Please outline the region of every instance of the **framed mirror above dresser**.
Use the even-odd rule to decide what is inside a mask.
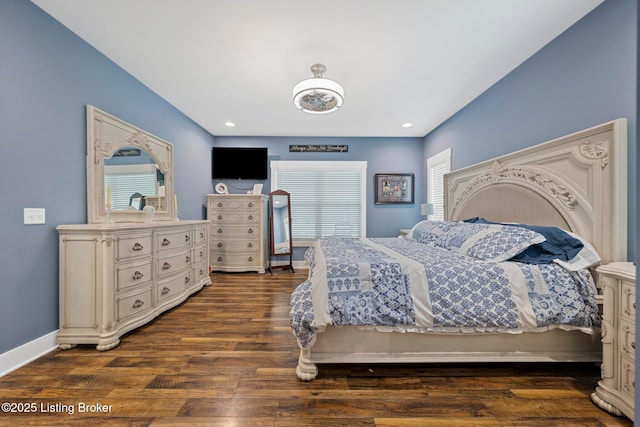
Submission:
[[[59,327],[57,342],[61,349],[70,349],[79,344],[95,344],[98,350],[105,351],[118,345],[123,334],[148,322],[167,310],[174,307],[211,282],[209,275],[209,237],[208,222],[204,220],[179,220],[175,214],[176,200],[174,189],[173,145],[166,141],[92,106],[87,106],[87,224],[59,225]]]
[[[153,206],[155,210],[154,219],[158,221],[171,221],[175,219],[175,202],[173,164],[173,144],[166,141],[90,105],[87,108],[87,206],[89,223],[122,222],[144,222],[144,216],[141,208],[145,206]],[[141,197],[140,202],[135,204],[129,199],[137,192]]]

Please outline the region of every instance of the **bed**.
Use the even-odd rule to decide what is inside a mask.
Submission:
[[[301,349],[296,374],[305,382],[317,377],[319,363],[371,363],[537,361],[599,361],[601,357],[598,305],[602,303],[594,270],[595,265],[626,260],[626,119],[619,119],[449,173],[445,178],[445,222],[421,221],[404,238],[320,239],[304,255],[310,267],[309,276],[291,295],[290,323]],[[580,243],[563,259],[537,264],[529,260],[512,258],[549,241],[545,231],[561,229]],[[596,261],[588,256],[595,252]],[[556,290],[561,296],[550,296]]]

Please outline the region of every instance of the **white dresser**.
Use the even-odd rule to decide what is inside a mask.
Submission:
[[[99,351],[108,350],[118,345],[123,334],[150,321],[164,311],[177,305],[204,286],[210,284],[208,268],[208,222],[201,221],[175,221],[144,223],[58,225],[59,239],[60,310],[57,342],[61,349],[69,349],[78,344],[96,344]]]
[[[207,215],[210,225],[210,263],[212,270],[229,272],[254,271],[265,274],[268,264],[267,254],[268,250],[268,199],[267,195],[221,194],[208,194]]]
[[[604,296],[602,336],[603,351],[601,371],[601,378],[595,391],[592,395],[592,399],[600,408],[617,415],[624,415],[634,420],[635,368],[635,266],[631,263],[619,263],[607,264],[597,269]]]

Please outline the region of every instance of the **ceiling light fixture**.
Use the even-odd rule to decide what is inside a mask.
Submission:
[[[408,128],[413,126],[413,123],[409,122],[406,122],[402,124],[403,129],[404,128]]]
[[[335,111],[342,106],[344,98],[344,91],[341,85],[334,81],[322,77],[327,68],[322,64],[313,64],[311,67],[314,77],[309,79],[304,80],[295,85],[293,92],[293,101],[295,106],[302,111],[313,114],[323,114]]]
[[[235,127],[235,123],[228,121],[224,123],[226,125],[224,126],[231,127]]]

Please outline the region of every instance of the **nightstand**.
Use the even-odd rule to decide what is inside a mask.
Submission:
[[[595,392],[591,394],[593,402],[606,411],[616,415],[624,415],[634,420],[635,368],[635,268],[634,263],[621,262],[615,262],[596,268],[603,291],[604,299],[602,321],[602,340],[603,350],[601,370],[601,378]]]

